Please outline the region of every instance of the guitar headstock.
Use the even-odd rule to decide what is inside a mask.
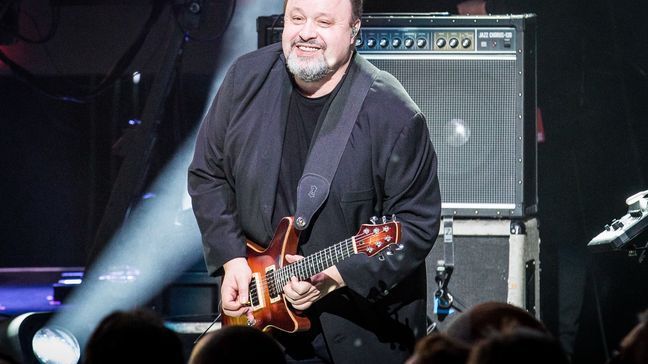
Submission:
[[[400,222],[397,222],[393,216],[390,222],[386,217],[383,217],[380,224],[378,218],[371,218],[371,224],[363,224],[360,228],[358,232],[354,237],[355,246],[358,253],[363,253],[369,256],[374,256],[385,249],[398,243],[400,239],[400,230],[401,226]],[[398,250],[402,249],[402,246],[398,248]]]

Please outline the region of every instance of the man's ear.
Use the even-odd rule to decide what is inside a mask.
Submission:
[[[352,26],[352,30],[351,37],[354,38],[356,37],[359,32],[361,23],[362,22],[358,19]]]

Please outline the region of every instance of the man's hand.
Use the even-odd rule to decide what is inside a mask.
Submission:
[[[305,310],[327,294],[338,288],[345,286],[344,282],[336,267],[334,266],[314,276],[308,281],[299,281],[296,277],[292,276],[290,280],[283,288],[284,295],[289,303],[297,310]],[[285,258],[290,263],[303,259],[303,257],[298,255],[286,255]]]
[[[234,258],[223,265],[225,272],[221,286],[222,311],[228,316],[237,317],[246,314],[251,315],[249,308],[249,285],[251,280],[252,274],[251,270],[245,258]]]

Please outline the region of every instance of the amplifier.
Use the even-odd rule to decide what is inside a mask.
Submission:
[[[449,227],[446,219],[434,246],[426,259],[428,296],[427,309],[430,317],[435,317],[435,295],[439,288],[435,281],[439,268],[446,264],[452,263],[454,269],[447,285],[447,291],[452,295],[456,307],[465,310],[482,302],[491,301],[505,302],[523,308],[540,319],[540,242],[537,219],[533,218],[527,219],[454,219]]]
[[[537,208],[536,75],[535,34],[535,16],[531,14],[499,16],[434,16],[419,14],[365,14],[362,19],[362,27],[356,42],[357,51],[373,64],[395,76],[426,115],[430,136],[439,158],[439,176],[444,216],[477,218],[488,217],[500,218],[523,217],[534,214]],[[280,41],[284,18],[275,15],[257,18],[257,26],[259,47]]]

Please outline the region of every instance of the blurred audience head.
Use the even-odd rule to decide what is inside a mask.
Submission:
[[[418,341],[415,347],[413,355],[407,360],[406,364],[432,364],[436,363],[447,364],[465,364],[467,360],[470,350],[468,346],[451,338],[444,334],[440,333],[435,333],[424,337]]]
[[[142,310],[134,310],[129,312],[119,311],[115,312],[105,317],[93,332],[85,348],[83,362],[87,364],[102,364],[159,363],[180,364],[184,363],[184,358],[181,340],[177,334],[164,326],[162,319],[153,312]]]
[[[279,364],[286,363],[286,359],[284,354],[278,343],[268,335],[255,328],[247,326],[227,326],[208,334],[201,338],[193,349],[188,364],[239,363],[256,363]]]
[[[619,350],[609,362],[611,364],[643,364],[648,363],[648,310],[644,310],[639,316],[639,322],[622,340],[619,346]]]
[[[449,323],[445,331],[447,335],[467,345],[473,345],[483,338],[488,337],[495,333],[518,327],[523,327],[537,331],[546,334],[550,334],[543,324],[532,315],[523,309],[503,302],[483,302],[472,307],[467,311],[456,316],[453,321]]]
[[[558,340],[546,333],[525,327],[515,327],[494,333],[488,337],[481,339],[472,349],[467,364],[516,364],[520,363],[531,364],[568,364],[569,361]]]

